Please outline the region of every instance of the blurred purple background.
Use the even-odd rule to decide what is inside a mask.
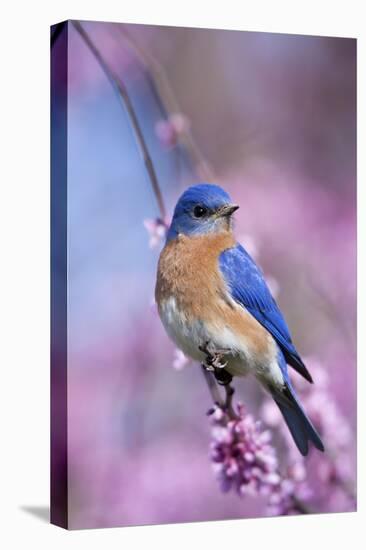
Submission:
[[[198,366],[173,369],[174,348],[164,332],[152,303],[159,247],[151,250],[143,221],[160,215],[127,117],[102,70],[71,24],[69,28],[68,166],[68,230],[69,248],[68,355],[69,519],[71,528],[95,527],[252,517],[266,514],[266,498],[220,493],[209,459],[210,424],[205,414],[212,402]],[[315,385],[305,391],[317,392],[317,376],[327,372],[327,396],[320,409],[326,416],[329,399],[348,429],[341,442],[336,421],[324,436],[325,446],[337,452],[348,486],[355,483],[356,367],[356,40],[245,32],[126,25],[131,37],[160,63],[200,149],[215,171],[217,183],[223,186],[241,206],[237,215],[236,234],[268,275],[299,350],[314,371]],[[117,24],[83,23],[85,29],[116,72],[127,85],[152,156],[170,214],[183,188],[199,180],[183,145],[167,146],[156,127],[162,116],[149,86],[146,73]],[[327,458],[311,456],[305,467],[313,492],[309,505],[313,511],[344,511],[354,509],[354,502],[339,493],[339,485],[321,477]],[[257,419],[266,421],[262,406],[268,399],[250,379],[235,382],[237,396]],[[281,443],[282,431],[273,427],[281,461],[286,462],[288,455]],[[295,373],[294,385],[303,387]]]

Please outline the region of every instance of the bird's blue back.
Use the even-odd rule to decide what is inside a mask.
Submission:
[[[288,363],[301,373],[304,377],[311,381],[310,375],[306,369],[291,339],[290,333],[286,322],[265,281],[262,272],[251,257],[241,245],[237,244],[235,247],[224,251],[220,256],[219,261],[220,268],[234,300],[246,309],[260,324],[266,328],[276,341],[284,355]],[[286,364],[284,362],[286,373],[287,376]]]

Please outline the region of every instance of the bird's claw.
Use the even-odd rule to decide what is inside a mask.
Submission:
[[[208,340],[204,345],[200,345],[199,348],[206,356],[205,366],[207,370],[211,371],[215,371],[217,369],[223,369],[227,366],[228,362],[222,362],[223,357],[229,353],[229,350],[225,349],[220,350],[210,349],[210,343]]]

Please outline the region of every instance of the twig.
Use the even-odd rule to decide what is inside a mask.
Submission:
[[[168,118],[170,114],[182,112],[163,68],[153,56],[152,54],[141,48],[132,35],[125,26],[121,25],[118,28],[123,38],[134,52],[145,70],[145,75],[152,94],[157,104],[163,118]],[[191,131],[188,129],[182,135],[182,142],[193,162],[199,177],[208,182],[213,182],[215,179],[214,171],[203,155],[192,135]]]
[[[206,366],[203,364],[201,364],[202,371],[205,379],[212,398],[213,402],[223,410],[225,406],[225,403],[222,398],[219,391],[213,372],[207,370]]]
[[[223,387],[225,387],[226,396],[225,405],[225,410],[228,415],[232,420],[236,420],[240,418],[239,416],[235,411],[233,405],[233,397],[235,390],[231,385],[232,384],[227,384]]]
[[[165,96],[164,91],[167,86],[158,84],[164,76],[161,75],[161,67],[152,57],[139,46],[125,26],[121,25],[118,25],[118,29],[123,38],[140,62],[145,71],[145,77],[158,108],[160,112],[160,116],[164,118],[168,118],[169,114],[177,109],[173,109],[171,104]]]
[[[166,211],[159,184],[151,157],[148,150],[139,122],[127,89],[123,81],[114,72],[108,64],[92,40],[79,21],[72,21],[73,26],[82,38],[100,65],[106,76],[116,91],[119,98],[126,109],[131,123],[142,158],[149,176],[152,187],[159,207],[161,218],[165,221],[166,215]]]

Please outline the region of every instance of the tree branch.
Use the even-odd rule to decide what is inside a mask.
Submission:
[[[168,118],[170,114],[182,112],[163,68],[159,62],[155,59],[151,53],[141,48],[125,25],[118,26],[118,28],[125,42],[129,45],[145,70],[145,75],[152,94],[159,108],[162,118]],[[207,182],[214,182],[215,178],[214,171],[208,162],[204,157],[189,129],[182,134],[182,142],[192,160],[199,177]]]
[[[162,220],[166,219],[166,211],[160,187],[151,157],[148,150],[139,122],[127,89],[124,83],[119,76],[115,74],[104,58],[101,53],[92,40],[79,21],[71,21],[74,27],[90,50],[96,59],[115,90],[119,98],[127,111],[142,158],[146,168],[158,205]]]
[[[218,386],[213,373],[207,370],[206,366],[203,364],[201,364],[202,371],[208,387],[211,396],[214,403],[221,408],[224,409],[225,404],[221,396],[219,391]]]

